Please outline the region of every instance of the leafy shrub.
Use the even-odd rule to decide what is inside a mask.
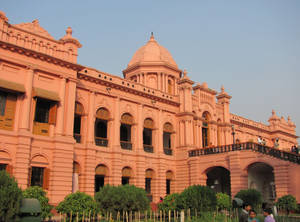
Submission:
[[[1,172],[0,170],[0,221],[14,221],[19,212],[22,198],[22,192],[14,178],[9,175],[6,171],[2,170]]]
[[[220,210],[225,210],[223,209],[229,210],[231,207],[231,200],[230,196],[224,193],[218,193],[216,194],[217,202],[217,208]]]
[[[71,213],[72,211],[72,219],[74,219],[77,217],[77,213],[78,213],[78,217],[81,222],[83,215],[88,215],[91,211],[91,215],[93,215],[96,211],[97,213],[97,208],[96,203],[92,197],[82,192],[76,191],[78,192],[67,195],[63,201],[59,203],[59,204],[56,208],[58,212],[62,213],[67,214],[68,220],[70,219]]]
[[[241,199],[245,202],[249,204],[255,209],[259,209],[262,203],[262,196],[260,192],[254,189],[248,189],[244,190],[241,190],[234,196]]]
[[[298,206],[297,205],[297,201],[295,197],[291,195],[286,195],[284,196],[283,196],[279,198],[278,199],[276,205],[278,207],[285,210],[287,214],[287,216],[290,212],[291,211],[297,210]]]
[[[196,210],[201,212],[206,211],[212,211],[216,209],[217,201],[215,192],[210,188],[206,186],[196,185],[187,188],[181,193],[181,197],[183,202],[184,209],[196,209]]]
[[[31,186],[33,187],[28,187],[27,189],[23,191],[23,194],[24,198],[34,198],[38,199],[41,205],[41,208],[42,212],[41,217],[44,219],[46,219],[52,216],[52,214],[50,213],[53,207],[49,204],[49,200],[46,195],[46,193],[41,187],[37,186]]]
[[[159,209],[159,210],[166,211],[170,211],[168,210],[174,211],[174,210],[178,211],[184,208],[183,203],[182,197],[181,195],[177,193],[174,193],[169,195],[164,198],[163,202],[158,205]]]
[[[102,188],[95,194],[95,198],[98,208],[98,209],[102,210],[111,211],[115,216],[117,212],[128,211],[143,211],[149,208],[149,200],[144,189],[138,188],[132,185],[114,186],[107,185]]]

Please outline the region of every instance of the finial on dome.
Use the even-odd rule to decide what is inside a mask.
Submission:
[[[69,26],[66,30],[66,35],[68,36],[72,36],[72,28],[70,27]]]
[[[153,32],[151,32],[150,41],[153,40],[154,40],[154,36]]]
[[[184,78],[188,77],[187,76],[187,70],[185,68],[183,72]]]
[[[276,114],[274,109],[272,109],[272,116],[274,116]]]
[[[223,94],[225,91],[223,84],[221,87],[221,93]]]
[[[35,26],[39,25],[39,23],[38,19],[33,20],[32,22]]]

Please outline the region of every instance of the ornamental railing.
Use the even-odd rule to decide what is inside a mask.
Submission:
[[[95,143],[97,146],[101,146],[106,147],[108,146],[108,139],[107,138],[95,137]]]
[[[127,141],[120,141],[121,148],[124,149],[128,150],[132,150],[132,143]]]
[[[251,142],[245,142],[247,143],[242,143],[226,145],[199,149],[193,150],[188,151],[189,157],[194,157],[198,156],[207,155],[217,154],[235,151],[251,150],[252,151],[257,152],[277,158],[283,160],[298,164],[300,164],[300,155],[294,153],[281,150],[263,145]]]
[[[79,134],[74,133],[73,136],[76,142],[77,143],[81,143],[81,135]]]
[[[164,147],[163,149],[165,154],[168,155],[172,155],[172,149]]]
[[[144,151],[149,153],[153,153],[153,147],[154,146],[150,145],[143,144],[144,150]]]

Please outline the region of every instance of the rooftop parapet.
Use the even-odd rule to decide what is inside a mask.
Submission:
[[[14,45],[53,57],[66,61],[73,63],[77,63],[77,49],[81,47],[81,45],[78,40],[72,37],[72,32],[71,28],[68,28],[64,37],[59,40],[55,40],[45,29],[41,27],[37,19],[29,23],[23,23],[14,25],[9,23],[7,18],[4,12],[0,11],[0,41],[6,43]]]

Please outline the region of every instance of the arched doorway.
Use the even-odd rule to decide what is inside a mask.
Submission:
[[[220,192],[228,194],[230,196],[231,196],[230,177],[230,171],[226,169],[223,167],[218,166],[212,168],[207,171],[207,185],[217,192]]]
[[[259,162],[258,162],[251,164],[248,168],[248,186],[249,188],[258,190],[262,195],[263,199],[265,202],[274,201],[276,198],[276,191],[275,187],[274,176],[273,167],[265,163]]]
[[[174,175],[172,171],[167,171],[166,174],[166,194],[168,195],[174,192]]]
[[[105,165],[101,164],[97,166],[95,170],[95,192],[98,192],[100,189],[101,188],[106,184],[106,182],[108,175],[108,169]]]
[[[122,173],[121,184],[123,185],[130,184],[132,176],[132,169],[129,167],[125,167],[122,169]]]

